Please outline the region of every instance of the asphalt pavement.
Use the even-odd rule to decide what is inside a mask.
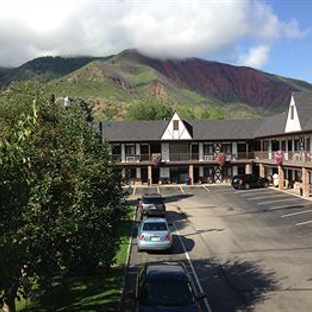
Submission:
[[[175,186],[144,188],[135,187],[130,197],[133,202],[145,192],[159,192],[166,198],[168,216],[175,238],[175,244],[172,253],[137,253],[134,228],[128,275],[127,290],[134,289],[137,266],[144,262],[155,261],[185,261],[198,277],[199,285],[207,295],[208,305],[203,304],[206,310],[223,312],[246,311],[272,311],[281,312],[294,311],[303,312],[312,310],[312,200],[303,198],[292,190],[280,191],[274,188],[243,190],[233,190],[229,185]]]

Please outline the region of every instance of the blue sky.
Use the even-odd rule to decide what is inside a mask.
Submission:
[[[297,21],[300,28],[305,34],[301,37],[291,40],[284,39],[276,42],[275,43],[272,49],[269,62],[263,66],[263,70],[275,73],[281,75],[305,80],[312,83],[312,20],[311,16],[312,8],[312,1],[306,0],[272,0],[267,2],[271,5],[274,11],[281,20],[288,21],[293,19]]]
[[[105,56],[118,53],[125,49],[136,48],[148,56],[163,58],[176,58],[199,57],[240,66],[248,66],[278,75],[300,79],[312,83],[312,20],[310,16],[312,9],[312,1],[308,0],[26,0],[11,0],[1,2],[0,19],[0,66],[11,67],[20,65],[36,57],[49,55],[74,56],[82,55]]]

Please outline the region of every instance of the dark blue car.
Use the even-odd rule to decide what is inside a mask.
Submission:
[[[136,291],[133,296],[135,300],[135,311],[146,312],[165,311],[172,312],[184,311],[185,312],[198,312],[202,311],[201,306],[201,302],[204,298],[206,294],[197,294],[195,290],[195,285],[193,280],[187,271],[185,265],[181,262],[163,262],[159,263],[149,263],[141,265],[138,272]]]

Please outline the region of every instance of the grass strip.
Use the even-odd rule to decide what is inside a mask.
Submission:
[[[121,226],[121,238],[120,249],[115,258],[116,264],[106,272],[98,275],[90,276],[81,276],[67,279],[61,284],[54,287],[51,293],[44,295],[38,300],[22,300],[17,303],[17,311],[30,312],[30,311],[43,312],[57,311],[74,312],[82,311],[86,312],[107,311],[117,311],[121,298],[121,290],[123,286],[124,278],[124,269],[127,259],[128,248],[130,240],[131,230],[133,222],[133,215],[135,212],[135,207],[130,207],[128,216],[123,222]]]

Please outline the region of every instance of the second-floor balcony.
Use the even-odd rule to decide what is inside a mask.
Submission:
[[[115,154],[111,155],[112,160],[116,162],[131,163],[154,164],[156,159],[159,162],[165,163],[170,162],[179,162],[183,163],[188,162],[197,163],[195,162],[206,163],[216,163],[216,158],[217,154],[208,154],[202,153],[204,154],[194,153],[171,153],[166,157],[162,157],[161,153],[154,153],[150,154],[130,155],[128,154],[123,157],[119,154]],[[240,153],[234,154],[230,153],[226,153],[226,161],[244,161],[249,160],[253,158],[253,153],[243,152],[245,153]]]
[[[205,153],[201,154],[197,153],[170,153],[169,156],[169,161],[189,161],[210,162],[216,162],[217,155],[216,153],[210,154]],[[225,153],[226,155],[226,161],[232,161],[247,160],[252,159],[253,155],[253,153],[245,152],[243,153],[235,153],[237,154],[231,153]]]
[[[171,153],[166,157],[162,157],[161,153],[151,153],[153,154],[126,155],[114,154],[110,156],[112,160],[118,163],[136,164],[153,165],[160,163],[190,163],[194,164],[198,163],[205,164],[214,164],[217,162],[216,158],[216,154],[182,153]],[[265,162],[275,165],[274,152],[262,151],[257,151],[255,152],[243,152],[235,154],[230,153],[226,153],[226,162],[236,163],[248,161]],[[295,151],[293,152],[283,152],[283,164],[288,165],[299,166],[303,163],[308,166],[312,166],[312,151]]]
[[[283,152],[283,163],[286,164],[290,164],[299,165],[303,163],[312,163],[312,152],[310,151],[295,151],[291,152]],[[257,161],[265,161],[274,162],[275,160],[274,156],[274,152],[270,152],[267,151],[263,152],[254,152],[254,159]]]
[[[116,162],[148,162],[150,161],[150,157],[148,154],[134,155],[125,155],[124,157],[124,161],[122,155],[118,154],[112,154],[111,157],[112,160]]]

